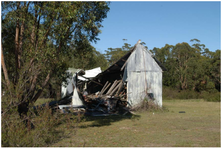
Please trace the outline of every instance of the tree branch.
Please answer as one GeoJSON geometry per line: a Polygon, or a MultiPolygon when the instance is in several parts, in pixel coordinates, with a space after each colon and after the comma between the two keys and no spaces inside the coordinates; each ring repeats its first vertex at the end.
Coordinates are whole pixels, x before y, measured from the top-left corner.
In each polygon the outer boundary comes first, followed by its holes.
{"type": "MultiPolygon", "coordinates": [[[[46,38],[48,35],[52,25],[54,21],[53,17],[51,16],[52,19],[48,28],[48,29],[43,37],[42,41],[40,45],[41,48],[43,44],[44,42],[45,44],[45,42],[47,38],[46,38]]],[[[54,15],[55,12],[54,11],[52,15],[54,15]]]]}
{"type": "Polygon", "coordinates": [[[42,84],[42,88],[38,90],[36,94],[31,100],[31,102],[35,102],[39,97],[42,93],[43,90],[47,84],[51,76],[51,70],[46,77],[44,82],[42,84]]]}

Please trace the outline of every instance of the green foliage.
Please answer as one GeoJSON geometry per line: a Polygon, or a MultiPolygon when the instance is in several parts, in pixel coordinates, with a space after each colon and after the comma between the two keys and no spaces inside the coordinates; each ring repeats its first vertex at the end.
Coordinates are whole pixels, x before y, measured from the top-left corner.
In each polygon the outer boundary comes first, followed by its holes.
{"type": "Polygon", "coordinates": [[[169,87],[177,91],[173,92],[173,94],[166,97],[176,96],[175,97],[180,99],[197,98],[198,94],[203,91],[206,91],[210,93],[214,93],[220,90],[220,49],[214,52],[210,52],[209,49],[205,48],[205,45],[200,43],[199,39],[192,39],[191,42],[196,42],[191,46],[186,42],[176,44],[175,46],[166,44],[163,48],[154,48],[152,51],[157,59],[167,68],[167,71],[163,73],[163,85],[169,87]],[[179,96],[177,92],[180,91],[179,96]]]}
{"type": "MultiPolygon", "coordinates": [[[[113,64],[117,61],[123,56],[132,48],[130,44],[126,43],[124,43],[124,45],[120,48],[107,48],[109,49],[104,51],[106,52],[105,56],[108,61],[109,66],[113,64]]],[[[124,42],[126,39],[123,39],[124,42]]]]}
{"type": "Polygon", "coordinates": [[[71,49],[69,55],[67,56],[71,58],[69,59],[67,59],[67,63],[69,63],[69,67],[76,68],[80,68],[85,70],[87,69],[91,69],[97,67],[101,67],[102,70],[105,70],[108,66],[107,59],[106,61],[105,56],[98,51],[86,40],[85,40],[83,45],[83,41],[71,44],[70,49],[71,49]]]}
{"type": "MultiPolygon", "coordinates": [[[[77,57],[81,57],[84,52],[90,52],[94,51],[89,42],[95,42],[99,39],[97,37],[100,32],[100,27],[101,29],[103,19],[107,17],[107,13],[109,10],[109,2],[80,2],[75,1],[65,2],[37,2],[28,1],[22,2],[14,1],[16,2],[9,1],[11,2],[2,2],[2,45],[5,58],[6,67],[9,75],[8,77],[11,83],[11,92],[13,96],[9,99],[9,101],[13,99],[17,106],[18,105],[25,103],[31,104],[37,100],[50,82],[54,89],[59,87],[65,78],[65,71],[69,66],[68,57],[70,53],[76,52],[77,57]],[[74,47],[70,48],[71,43],[74,47]]],[[[13,106],[12,102],[8,102],[12,105],[7,106],[13,106]]],[[[4,88],[5,90],[5,84],[3,84],[4,88]]]]}
{"type": "MultiPolygon", "coordinates": [[[[2,85],[4,93],[2,97],[2,146],[25,147],[49,146],[49,144],[57,141],[62,137],[64,129],[58,130],[57,126],[66,124],[67,127],[74,127],[78,122],[72,115],[62,116],[57,112],[52,114],[51,109],[47,108],[39,110],[37,115],[32,109],[32,106],[49,85],[55,90],[61,86],[61,82],[67,77],[65,71],[70,66],[68,58],[69,54],[75,52],[77,58],[84,52],[94,53],[95,58],[100,57],[102,63],[102,56],[92,48],[89,42],[96,42],[102,26],[102,22],[107,16],[109,2],[82,2],[78,1],[62,2],[54,2],[26,1],[22,2],[18,1],[9,1],[7,2],[2,2],[2,47],[8,76],[3,77],[2,81],[2,85]],[[4,78],[9,78],[9,83],[6,84],[4,78]],[[71,44],[74,45],[71,49],[71,44]]],[[[88,65],[93,61],[91,59],[90,63],[84,65],[88,65]]]]}
{"type": "Polygon", "coordinates": [[[202,91],[204,92],[201,92],[200,98],[202,98],[206,101],[215,102],[221,102],[221,93],[217,91],[218,92],[210,93],[206,91],[202,91]]]}

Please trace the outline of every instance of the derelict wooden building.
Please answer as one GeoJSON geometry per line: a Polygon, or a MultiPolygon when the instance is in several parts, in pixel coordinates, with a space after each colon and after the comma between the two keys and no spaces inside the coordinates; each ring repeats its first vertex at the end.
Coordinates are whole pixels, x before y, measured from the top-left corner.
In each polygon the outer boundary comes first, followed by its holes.
{"type": "MultiPolygon", "coordinates": [[[[145,98],[149,98],[153,100],[158,105],[162,108],[162,72],[167,69],[155,58],[153,54],[142,45],[138,42],[132,49],[115,63],[107,69],[95,77],[94,80],[104,85],[107,81],[112,82],[116,80],[122,80],[126,84],[127,88],[127,101],[131,106],[135,106],[141,102],[145,98]]],[[[101,90],[102,86],[99,85],[91,81],[89,85],[88,84],[89,93],[94,93],[101,90]]]]}

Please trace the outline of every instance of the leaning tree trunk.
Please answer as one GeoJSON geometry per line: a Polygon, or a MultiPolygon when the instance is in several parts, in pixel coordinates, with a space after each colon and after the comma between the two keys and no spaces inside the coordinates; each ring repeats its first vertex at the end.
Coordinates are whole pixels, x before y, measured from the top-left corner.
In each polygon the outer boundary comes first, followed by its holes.
{"type": "Polygon", "coordinates": [[[2,42],[1,44],[1,63],[3,71],[7,86],[8,90],[10,90],[10,83],[8,75],[7,70],[4,59],[3,49],[2,42]]]}

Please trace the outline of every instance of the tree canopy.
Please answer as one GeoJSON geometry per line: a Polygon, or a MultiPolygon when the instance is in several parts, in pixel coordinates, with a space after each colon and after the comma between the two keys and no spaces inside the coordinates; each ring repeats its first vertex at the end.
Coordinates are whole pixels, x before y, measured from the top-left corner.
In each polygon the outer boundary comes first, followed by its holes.
{"type": "Polygon", "coordinates": [[[166,44],[163,48],[155,48],[154,47],[152,51],[157,59],[166,67],[168,71],[164,72],[163,79],[163,85],[175,88],[181,90],[193,90],[199,92],[203,91],[207,91],[211,92],[216,90],[220,91],[220,54],[220,50],[216,50],[215,52],[210,52],[208,48],[205,48],[205,44],[200,44],[200,40],[196,39],[193,39],[190,41],[195,42],[192,46],[185,42],[176,44],[175,46],[166,44]]]}
{"type": "MultiPolygon", "coordinates": [[[[98,35],[102,26],[102,21],[107,17],[107,13],[109,10],[109,2],[82,2],[78,1],[62,2],[50,2],[30,1],[20,2],[6,1],[8,2],[2,2],[2,56],[5,60],[2,64],[3,71],[9,73],[4,73],[3,88],[12,93],[8,100],[10,101],[5,101],[7,107],[13,106],[28,105],[36,101],[39,97],[50,80],[57,77],[58,82],[61,82],[63,74],[69,65],[67,61],[67,55],[75,51],[82,51],[81,45],[87,45],[84,47],[89,47],[89,42],[96,42],[98,40],[98,35]],[[74,48],[70,48],[70,44],[74,44],[74,48]]],[[[85,49],[86,51],[92,49],[85,49]]]]}

